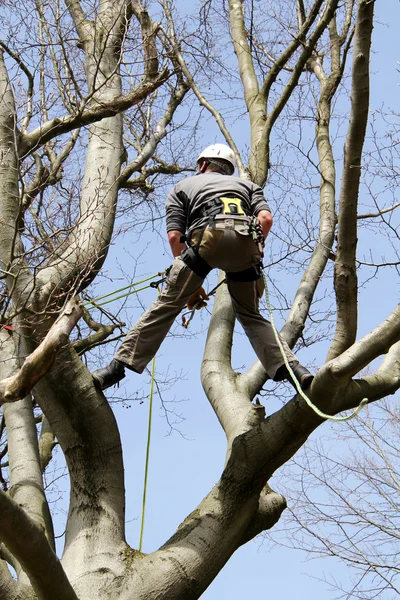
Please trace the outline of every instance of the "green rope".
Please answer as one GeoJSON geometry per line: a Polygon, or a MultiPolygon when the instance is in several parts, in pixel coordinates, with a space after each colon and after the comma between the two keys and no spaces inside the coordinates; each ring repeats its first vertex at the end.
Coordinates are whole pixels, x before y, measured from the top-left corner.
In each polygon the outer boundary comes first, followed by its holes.
{"type": "Polygon", "coordinates": [[[152,358],[151,378],[149,400],[149,406],[148,429],[146,451],[145,468],[144,479],[143,494],[142,509],[141,524],[139,546],[139,551],[142,552],[142,544],[143,540],[144,528],[146,505],[147,489],[150,447],[151,437],[152,421],[153,399],[154,389],[155,371],[155,367],[156,357],[152,358]]]}
{"type": "Polygon", "coordinates": [[[271,324],[275,338],[281,352],[285,365],[295,384],[297,391],[311,409],[321,418],[340,422],[347,421],[357,416],[360,411],[368,402],[368,398],[362,399],[358,407],[349,415],[341,417],[324,413],[315,405],[311,401],[301,388],[297,378],[296,378],[287,358],[274,322],[274,318],[269,296],[269,293],[266,278],[264,273],[262,273],[265,289],[265,296],[270,317],[271,324]]]}
{"type": "MultiPolygon", "coordinates": [[[[142,552],[142,546],[144,531],[145,516],[146,508],[147,488],[149,464],[152,421],[153,403],[155,375],[156,355],[152,360],[150,389],[149,396],[149,407],[148,426],[146,450],[145,469],[144,477],[143,494],[142,507],[141,524],[139,546],[139,551],[142,552]]],[[[158,286],[158,295],[160,295],[160,289],[158,286]]]]}
{"type": "Polygon", "coordinates": [[[109,299],[104,302],[98,303],[94,300],[89,301],[83,305],[86,307],[89,305],[93,305],[96,308],[101,307],[117,300],[139,292],[149,288],[152,286],[148,285],[137,289],[135,289],[129,292],[109,299]]]}
{"type": "Polygon", "coordinates": [[[144,279],[113,291],[109,293],[87,301],[83,304],[84,308],[90,305],[97,307],[103,306],[116,300],[126,297],[130,295],[151,287],[151,284],[131,291],[112,298],[101,303],[96,302],[102,299],[109,298],[120,292],[130,289],[148,281],[150,281],[156,277],[162,275],[166,272],[164,270],[163,272],[159,272],[150,277],[144,279]]]}

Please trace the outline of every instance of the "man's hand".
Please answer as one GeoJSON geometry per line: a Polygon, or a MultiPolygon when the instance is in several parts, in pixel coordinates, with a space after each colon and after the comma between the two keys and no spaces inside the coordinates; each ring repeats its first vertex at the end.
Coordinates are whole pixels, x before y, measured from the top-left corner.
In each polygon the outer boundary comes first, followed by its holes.
{"type": "Polygon", "coordinates": [[[200,287],[190,298],[187,303],[187,306],[188,310],[192,310],[195,308],[198,310],[206,306],[208,302],[205,302],[205,300],[209,300],[209,297],[205,291],[203,287],[200,287]],[[199,304],[196,306],[197,302],[199,304]]]}
{"type": "Polygon", "coordinates": [[[270,212],[266,210],[261,210],[263,211],[258,212],[256,216],[260,223],[263,231],[264,240],[266,239],[269,232],[272,226],[273,221],[272,216],[270,212]]]}

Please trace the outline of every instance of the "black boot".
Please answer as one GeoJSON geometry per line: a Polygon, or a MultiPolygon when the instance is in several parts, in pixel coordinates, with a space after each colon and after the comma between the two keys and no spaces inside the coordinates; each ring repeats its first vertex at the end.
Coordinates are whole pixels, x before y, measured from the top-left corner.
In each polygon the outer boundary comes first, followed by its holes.
{"type": "Polygon", "coordinates": [[[101,390],[104,390],[120,382],[125,376],[125,368],[124,364],[116,359],[113,359],[110,364],[103,368],[99,369],[92,373],[92,376],[95,387],[101,390]]]}
{"type": "MultiPolygon", "coordinates": [[[[308,369],[298,363],[294,362],[288,362],[296,378],[299,383],[302,390],[304,391],[310,386],[312,381],[314,377],[308,370],[308,369]]],[[[288,380],[293,386],[297,390],[295,383],[286,366],[287,365],[282,365],[277,371],[273,380],[278,382],[279,381],[288,380]]]]}

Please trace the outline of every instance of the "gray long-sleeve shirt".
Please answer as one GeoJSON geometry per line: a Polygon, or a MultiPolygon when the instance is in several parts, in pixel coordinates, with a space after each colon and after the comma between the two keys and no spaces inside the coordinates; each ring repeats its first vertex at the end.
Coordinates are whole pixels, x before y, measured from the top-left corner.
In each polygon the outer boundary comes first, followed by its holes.
{"type": "Polygon", "coordinates": [[[249,181],[232,176],[212,172],[197,175],[184,179],[173,187],[168,196],[166,206],[167,231],[177,231],[184,233],[203,226],[207,221],[207,217],[202,216],[205,207],[217,201],[219,197],[229,195],[240,199],[245,212],[250,215],[256,215],[261,211],[270,209],[264,197],[262,189],[257,185],[249,181]]]}

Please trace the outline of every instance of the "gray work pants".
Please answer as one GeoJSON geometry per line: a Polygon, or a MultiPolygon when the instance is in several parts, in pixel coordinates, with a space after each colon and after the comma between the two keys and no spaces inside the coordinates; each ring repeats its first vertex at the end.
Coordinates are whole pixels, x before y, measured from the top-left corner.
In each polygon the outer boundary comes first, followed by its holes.
{"type": "MultiPolygon", "coordinates": [[[[143,315],[127,335],[117,352],[115,358],[123,362],[128,368],[141,373],[157,352],[177,316],[190,298],[201,286],[204,279],[195,274],[183,261],[181,257],[176,257],[166,280],[166,288],[143,315]]],[[[283,365],[284,361],[275,339],[271,325],[259,312],[259,302],[264,290],[263,278],[251,282],[235,281],[228,278],[228,287],[235,315],[242,326],[257,356],[271,379],[275,376],[277,369],[283,365]]],[[[239,272],[258,264],[261,259],[256,246],[250,235],[242,235],[234,231],[220,231],[213,229],[205,229],[198,251],[211,267],[223,269],[227,272],[239,272]]],[[[282,342],[288,361],[298,362],[286,343],[282,342]]],[[[200,234],[196,230],[191,241],[195,244],[200,234]]]]}

